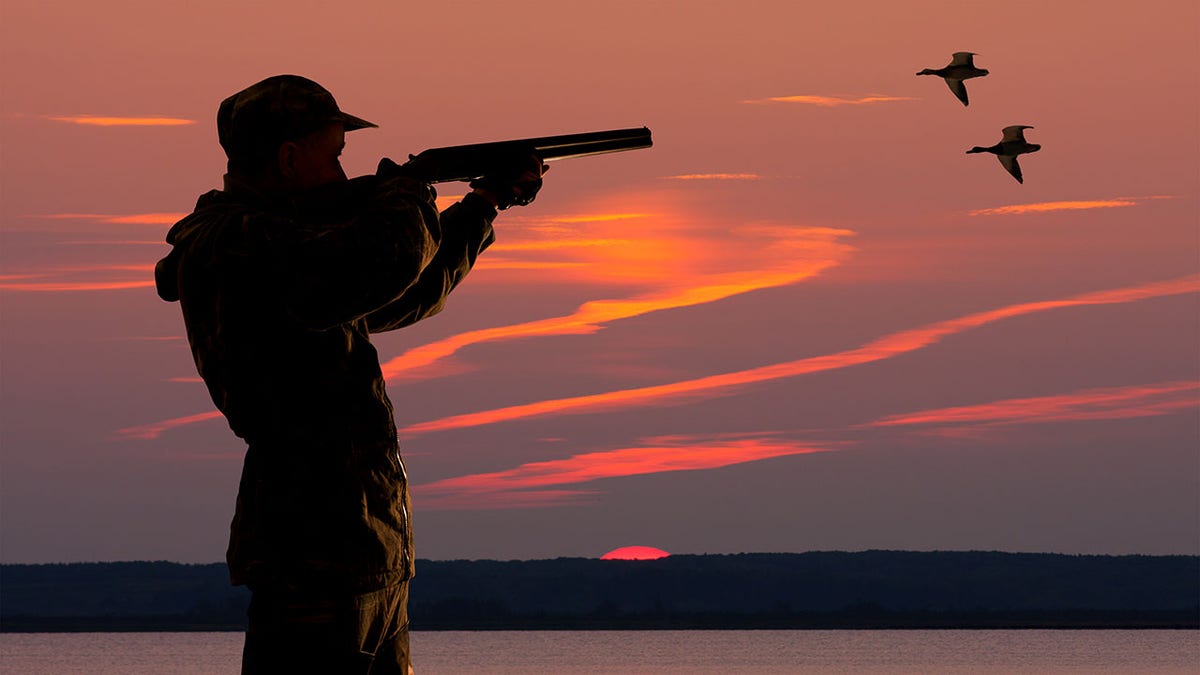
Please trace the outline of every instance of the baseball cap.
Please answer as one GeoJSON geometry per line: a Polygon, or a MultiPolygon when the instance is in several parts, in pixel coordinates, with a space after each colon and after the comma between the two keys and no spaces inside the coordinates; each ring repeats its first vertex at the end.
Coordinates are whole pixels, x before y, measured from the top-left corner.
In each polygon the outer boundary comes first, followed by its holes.
{"type": "Polygon", "coordinates": [[[218,140],[229,159],[253,159],[271,155],[284,141],[296,140],[335,122],[342,123],[346,131],[378,127],[373,123],[341,111],[331,93],[316,82],[300,76],[286,74],[269,77],[234,94],[222,101],[217,114],[218,140]]]}

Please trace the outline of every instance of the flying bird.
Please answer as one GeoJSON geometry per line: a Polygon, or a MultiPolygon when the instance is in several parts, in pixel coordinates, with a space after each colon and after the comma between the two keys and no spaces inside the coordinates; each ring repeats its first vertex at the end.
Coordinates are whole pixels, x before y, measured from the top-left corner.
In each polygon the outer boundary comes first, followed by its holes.
{"type": "Polygon", "coordinates": [[[969,105],[967,90],[963,82],[964,80],[988,75],[989,70],[976,68],[973,63],[973,52],[955,52],[952,56],[951,64],[939,69],[925,69],[915,74],[920,75],[935,75],[943,78],[952,92],[965,106],[969,105]]]}
{"type": "Polygon", "coordinates": [[[966,154],[981,153],[991,153],[996,155],[1003,166],[1018,182],[1024,184],[1021,169],[1017,161],[1017,156],[1021,154],[1030,153],[1040,150],[1041,145],[1026,142],[1023,130],[1034,128],[1031,126],[1021,125],[1006,126],[1002,131],[1002,140],[998,143],[989,147],[976,146],[967,151],[966,154]]]}

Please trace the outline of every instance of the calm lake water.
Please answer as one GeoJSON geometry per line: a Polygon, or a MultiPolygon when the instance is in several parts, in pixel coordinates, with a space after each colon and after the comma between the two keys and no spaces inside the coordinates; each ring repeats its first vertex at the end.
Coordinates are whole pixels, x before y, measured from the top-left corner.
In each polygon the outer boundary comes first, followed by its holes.
{"type": "MultiPolygon", "coordinates": [[[[681,631],[419,632],[412,635],[415,671],[421,675],[448,673],[595,674],[818,673],[1200,673],[1200,631],[1182,630],[1097,631],[959,631],[681,631]]],[[[90,675],[175,674],[200,675],[238,673],[242,635],[238,633],[78,633],[74,634],[0,634],[0,672],[25,675],[86,673],[90,675]]]]}

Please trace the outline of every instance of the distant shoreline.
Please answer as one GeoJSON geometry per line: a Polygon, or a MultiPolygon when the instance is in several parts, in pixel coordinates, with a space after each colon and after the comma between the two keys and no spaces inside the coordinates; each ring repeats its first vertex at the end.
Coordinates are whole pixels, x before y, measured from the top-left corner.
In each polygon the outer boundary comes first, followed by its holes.
{"type": "MultiPolygon", "coordinates": [[[[714,630],[739,631],[784,630],[823,631],[856,631],[879,630],[914,631],[924,630],[957,631],[996,630],[1005,631],[1054,630],[1171,630],[1200,631],[1200,622],[1193,617],[1172,617],[1164,616],[1124,621],[1075,623],[1071,622],[1049,621],[1044,623],[1030,622],[986,622],[953,624],[938,622],[905,622],[852,625],[837,623],[807,622],[797,625],[771,623],[766,625],[728,625],[720,623],[699,625],[665,623],[651,626],[640,622],[623,623],[617,622],[585,626],[577,624],[567,625],[535,622],[504,626],[422,626],[415,622],[411,629],[416,632],[491,632],[510,631],[525,632],[548,631],[661,631],[682,630],[695,631],[714,630]]],[[[82,618],[69,621],[14,617],[4,621],[0,634],[117,633],[166,633],[243,632],[245,625],[205,625],[182,621],[177,623],[157,617],[152,620],[116,621],[104,617],[82,618]]]]}
{"type": "MultiPolygon", "coordinates": [[[[1200,629],[1200,556],[1082,556],[1025,553],[864,551],[786,554],[682,555],[647,561],[605,561],[579,558],[521,561],[418,561],[409,607],[413,631],[794,630],[1025,630],[1200,629]]],[[[230,586],[224,564],[186,565],[163,561],[48,565],[0,565],[0,633],[95,632],[187,632],[244,630],[249,590],[230,586]]]]}

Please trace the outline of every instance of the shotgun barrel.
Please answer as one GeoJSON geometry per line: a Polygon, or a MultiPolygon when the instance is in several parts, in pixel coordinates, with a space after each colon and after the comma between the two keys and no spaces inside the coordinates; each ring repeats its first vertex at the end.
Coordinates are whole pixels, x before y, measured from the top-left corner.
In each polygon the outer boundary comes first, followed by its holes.
{"type": "Polygon", "coordinates": [[[647,127],[632,128],[492,142],[429,149],[409,158],[416,175],[429,183],[460,181],[470,181],[488,174],[510,169],[514,162],[523,160],[532,154],[547,162],[652,147],[651,132],[647,127]]]}

